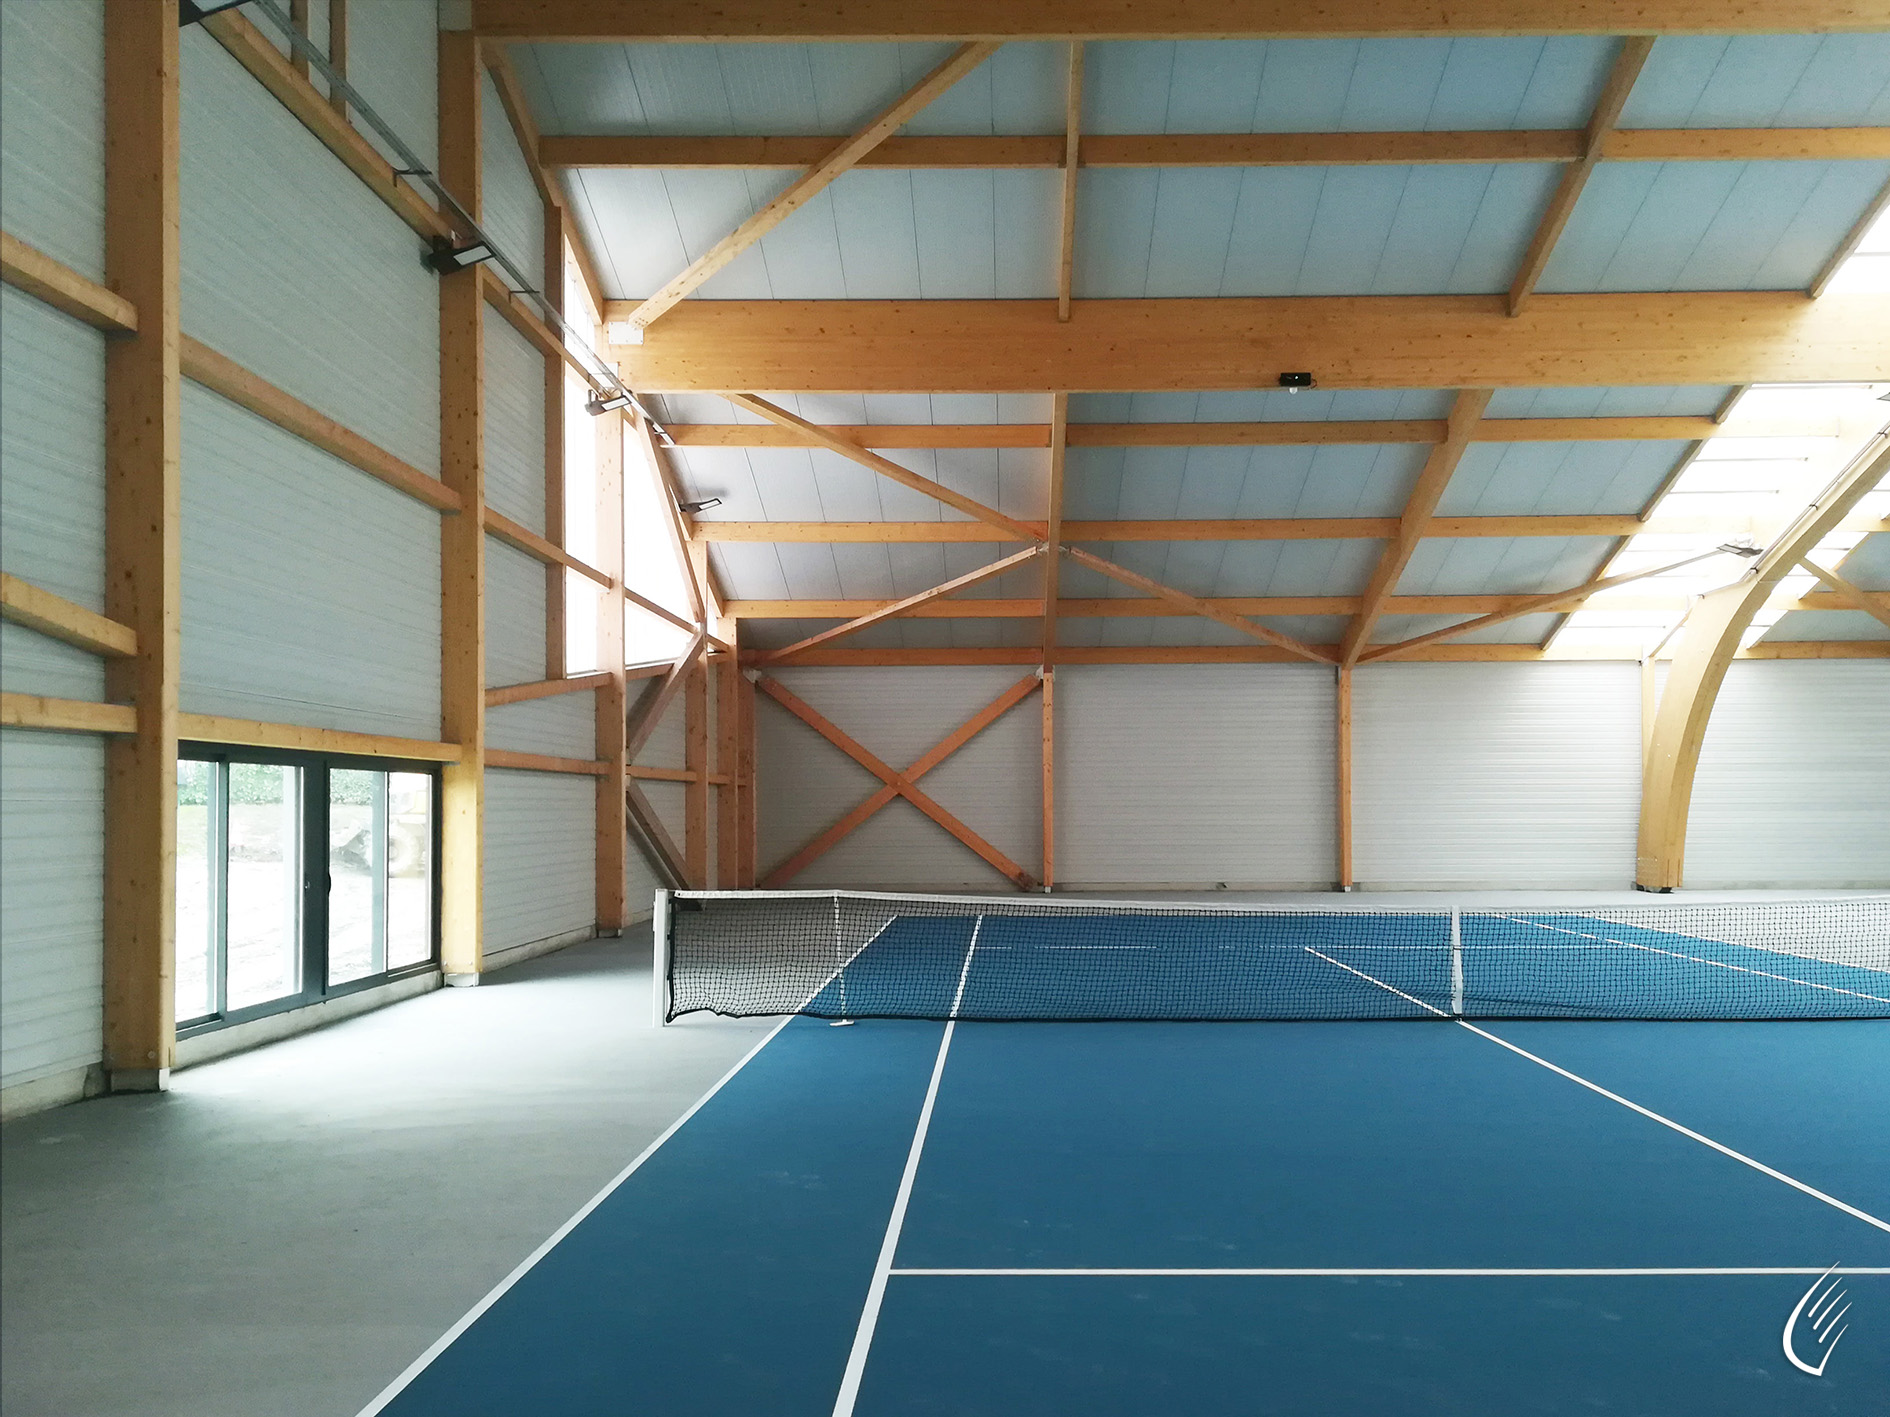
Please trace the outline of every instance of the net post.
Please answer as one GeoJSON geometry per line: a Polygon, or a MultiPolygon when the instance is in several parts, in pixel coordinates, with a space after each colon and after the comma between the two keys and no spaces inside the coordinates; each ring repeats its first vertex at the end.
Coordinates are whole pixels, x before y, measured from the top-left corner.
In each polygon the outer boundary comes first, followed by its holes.
{"type": "Polygon", "coordinates": [[[671,894],[668,889],[657,889],[654,894],[652,920],[653,951],[652,956],[652,983],[653,1025],[661,1029],[668,1023],[669,987],[669,933],[671,894]]]}
{"type": "Polygon", "coordinates": [[[1451,995],[1451,1014],[1459,1018],[1463,1015],[1464,997],[1464,979],[1462,953],[1461,910],[1454,907],[1451,912],[1450,929],[1451,995]]]}

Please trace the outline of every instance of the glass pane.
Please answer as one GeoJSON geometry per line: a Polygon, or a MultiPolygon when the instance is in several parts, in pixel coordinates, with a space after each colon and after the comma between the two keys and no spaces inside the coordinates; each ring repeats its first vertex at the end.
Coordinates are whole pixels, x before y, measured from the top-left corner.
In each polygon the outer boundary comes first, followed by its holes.
{"type": "Polygon", "coordinates": [[[301,770],[278,765],[236,763],[228,764],[227,1010],[233,1011],[300,992],[301,770]]]}
{"type": "Polygon", "coordinates": [[[433,896],[432,873],[432,824],[433,778],[428,774],[395,772],[388,775],[386,882],[386,968],[394,969],[424,962],[432,955],[431,910],[433,896]]]}
{"type": "Polygon", "coordinates": [[[387,829],[387,774],[371,770],[331,769],[329,779],[328,872],[328,983],[337,985],[380,972],[385,908],[387,829]]]}
{"type": "Polygon", "coordinates": [[[215,849],[216,764],[180,759],[177,768],[176,916],[175,1013],[179,1023],[215,1013],[216,872],[213,868],[220,855],[215,849]]]}

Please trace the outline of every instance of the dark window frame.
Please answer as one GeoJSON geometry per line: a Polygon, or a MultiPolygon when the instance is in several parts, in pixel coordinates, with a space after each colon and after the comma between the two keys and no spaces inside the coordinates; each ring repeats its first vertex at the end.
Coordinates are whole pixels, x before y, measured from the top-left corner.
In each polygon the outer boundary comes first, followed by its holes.
{"type": "Polygon", "coordinates": [[[226,769],[213,777],[211,841],[216,852],[214,875],[217,906],[213,920],[211,993],[217,1007],[214,1013],[177,1021],[176,1037],[184,1039],[342,997],[439,969],[441,884],[441,765],[435,762],[362,755],[273,749],[185,740],[178,745],[178,760],[217,763],[226,769]],[[429,951],[425,960],[333,985],[328,984],[329,868],[328,848],[329,771],[336,768],[421,774],[431,780],[430,831],[431,843],[429,951]],[[301,895],[298,915],[301,990],[237,1010],[227,1009],[227,967],[228,765],[254,764],[302,768],[300,815],[301,895]]]}

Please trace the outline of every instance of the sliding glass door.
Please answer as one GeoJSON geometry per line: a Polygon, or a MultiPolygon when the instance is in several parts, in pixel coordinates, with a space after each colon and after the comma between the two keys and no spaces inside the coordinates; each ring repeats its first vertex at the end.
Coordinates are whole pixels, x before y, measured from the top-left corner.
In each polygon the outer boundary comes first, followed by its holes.
{"type": "Polygon", "coordinates": [[[187,747],[178,770],[177,937],[176,1008],[180,1029],[193,1032],[312,1002],[427,965],[435,958],[435,772],[420,766],[363,765],[360,759],[187,747]]]}

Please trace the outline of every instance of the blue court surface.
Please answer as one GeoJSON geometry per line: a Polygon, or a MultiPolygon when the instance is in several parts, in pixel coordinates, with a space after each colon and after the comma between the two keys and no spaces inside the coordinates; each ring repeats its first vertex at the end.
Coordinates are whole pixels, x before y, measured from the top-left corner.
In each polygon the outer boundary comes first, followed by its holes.
{"type": "MultiPolygon", "coordinates": [[[[794,1018],[368,1410],[406,1417],[614,1414],[1202,1414],[1635,1414],[1890,1414],[1890,1023],[1866,1018],[1756,1022],[1458,1021],[1436,1015],[1454,987],[1430,962],[1392,980],[1366,940],[1334,938],[1318,950],[1331,985],[1381,993],[1407,1015],[1351,1022],[1007,1022],[794,1018]]],[[[905,959],[931,953],[944,998],[970,1015],[1006,957],[1001,933],[968,958],[970,918],[910,924],[905,959]]],[[[1667,939],[1644,952],[1663,971],[1697,946],[1667,939]]],[[[1803,987],[1865,985],[1833,964],[1803,987]]],[[[863,955],[847,988],[871,992],[873,963],[863,955]]],[[[1690,966],[1724,974],[1730,955],[1690,966]]],[[[1797,973],[1772,954],[1761,973],[1797,973]]]]}

